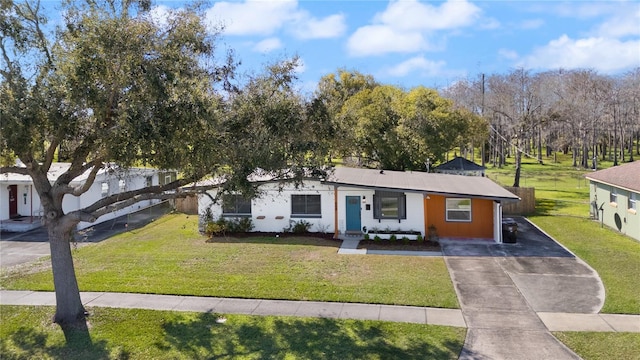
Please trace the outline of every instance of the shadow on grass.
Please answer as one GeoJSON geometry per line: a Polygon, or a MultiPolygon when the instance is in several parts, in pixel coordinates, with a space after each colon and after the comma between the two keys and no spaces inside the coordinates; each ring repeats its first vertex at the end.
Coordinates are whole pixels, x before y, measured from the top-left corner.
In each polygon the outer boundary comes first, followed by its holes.
{"type": "MultiPolygon", "coordinates": [[[[154,345],[162,351],[178,350],[182,355],[195,359],[231,359],[242,357],[262,359],[273,358],[318,359],[362,359],[371,358],[394,359],[446,359],[457,358],[465,341],[449,334],[449,328],[442,327],[447,334],[442,334],[438,331],[431,332],[406,330],[401,336],[405,337],[405,341],[397,340],[399,336],[394,324],[374,321],[356,321],[321,318],[315,319],[280,317],[259,318],[232,316],[224,323],[218,323],[218,315],[211,313],[198,314],[196,319],[180,319],[163,324],[165,338],[154,345]]],[[[410,330],[415,324],[407,324],[410,330]]]]}
{"type": "Polygon", "coordinates": [[[333,234],[323,234],[309,233],[305,234],[281,233],[236,233],[218,237],[214,237],[207,240],[208,243],[240,243],[263,244],[301,245],[306,245],[328,247],[334,247],[338,248],[342,245],[342,240],[333,239],[333,234]]]}
{"type": "Polygon", "coordinates": [[[122,349],[108,351],[106,341],[91,342],[88,344],[84,341],[80,343],[72,342],[68,343],[51,341],[50,334],[31,328],[25,327],[21,327],[9,336],[0,340],[0,358],[4,360],[25,359],[39,359],[43,358],[62,359],[129,359],[129,354],[122,349]]]}

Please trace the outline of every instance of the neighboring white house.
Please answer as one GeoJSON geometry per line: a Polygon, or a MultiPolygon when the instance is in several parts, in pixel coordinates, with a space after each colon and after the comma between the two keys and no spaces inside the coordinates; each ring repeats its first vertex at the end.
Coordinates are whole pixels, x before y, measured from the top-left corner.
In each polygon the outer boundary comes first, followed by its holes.
{"type": "Polygon", "coordinates": [[[592,217],[599,220],[606,225],[640,241],[640,160],[594,172],[585,176],[590,180],[590,212],[592,217]]]}
{"type": "MultiPolygon", "coordinates": [[[[7,231],[26,231],[41,225],[40,219],[43,215],[43,209],[38,195],[29,176],[10,173],[0,174],[0,229],[7,231]]],[[[120,192],[138,189],[151,185],[165,184],[176,179],[175,172],[162,172],[154,169],[142,168],[127,168],[109,167],[99,171],[91,188],[85,193],[78,197],[66,195],[63,200],[63,209],[66,213],[89,206],[101,198],[120,192]]],[[[146,200],[120,210],[102,216],[94,223],[80,222],[76,228],[82,229],[113,218],[130,213],[158,202],[153,200],[146,200]]],[[[48,174],[49,181],[53,182],[70,167],[70,163],[53,163],[48,174]]],[[[75,186],[82,184],[88,178],[88,171],[73,180],[70,185],[75,186]]]]}
{"type": "Polygon", "coordinates": [[[488,239],[502,243],[502,203],[508,201],[519,201],[518,197],[487,178],[418,172],[385,171],[357,168],[337,167],[323,179],[306,179],[301,186],[265,181],[259,186],[262,196],[248,200],[239,195],[225,196],[220,203],[213,203],[217,190],[210,190],[210,196],[199,195],[199,213],[204,214],[209,208],[215,220],[220,216],[232,218],[251,217],[256,232],[281,232],[293,222],[303,220],[312,224],[311,231],[333,233],[336,237],[340,234],[360,234],[374,230],[387,230],[420,232],[425,237],[430,226],[436,227],[440,238],[471,239],[488,239]]]}

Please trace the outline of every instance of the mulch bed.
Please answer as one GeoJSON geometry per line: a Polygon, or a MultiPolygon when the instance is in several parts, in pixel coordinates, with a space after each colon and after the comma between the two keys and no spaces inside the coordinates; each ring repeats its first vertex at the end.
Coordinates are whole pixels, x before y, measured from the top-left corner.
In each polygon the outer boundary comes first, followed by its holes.
{"type": "Polygon", "coordinates": [[[435,242],[426,241],[420,242],[414,240],[405,243],[405,242],[397,240],[396,241],[382,240],[378,241],[370,240],[361,240],[358,245],[358,249],[377,250],[391,250],[414,251],[441,251],[439,243],[435,242]]]}

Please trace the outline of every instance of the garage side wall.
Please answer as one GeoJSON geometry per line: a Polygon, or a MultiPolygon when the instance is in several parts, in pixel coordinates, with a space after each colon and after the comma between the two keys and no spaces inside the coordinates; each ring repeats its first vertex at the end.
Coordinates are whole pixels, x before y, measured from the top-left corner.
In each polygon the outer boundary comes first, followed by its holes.
{"type": "Polygon", "coordinates": [[[446,215],[446,197],[442,196],[430,195],[429,199],[425,199],[427,211],[426,221],[428,226],[434,225],[440,238],[494,239],[494,206],[492,200],[480,199],[471,199],[471,222],[452,221],[448,221],[446,215]]]}

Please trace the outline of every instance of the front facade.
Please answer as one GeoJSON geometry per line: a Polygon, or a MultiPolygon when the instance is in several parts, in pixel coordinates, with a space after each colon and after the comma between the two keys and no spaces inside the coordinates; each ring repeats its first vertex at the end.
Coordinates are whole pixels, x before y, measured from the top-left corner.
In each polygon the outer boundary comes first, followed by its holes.
{"type": "Polygon", "coordinates": [[[586,176],[590,181],[590,213],[593,218],[599,220],[603,224],[635,239],[640,241],[640,192],[640,160],[635,162],[597,171],[586,176]]]}
{"type": "MultiPolygon", "coordinates": [[[[3,231],[27,231],[41,225],[40,219],[43,215],[43,208],[30,176],[15,174],[1,174],[0,179],[0,225],[3,231]]],[[[68,195],[63,198],[63,212],[68,213],[89,206],[101,198],[121,192],[138,189],[151,185],[163,184],[171,178],[175,181],[175,172],[160,173],[155,169],[137,168],[124,169],[116,168],[102,170],[97,174],[94,182],[87,192],[78,197],[68,195]]],[[[146,200],[128,207],[102,216],[95,223],[81,222],[76,228],[81,229],[130,213],[151,205],[158,201],[146,200]]],[[[70,164],[66,163],[54,163],[48,174],[50,181],[54,181],[69,168],[70,164]]],[[[71,181],[71,186],[77,186],[87,180],[88,172],[71,181]]]]}
{"type": "Polygon", "coordinates": [[[204,214],[209,208],[214,218],[223,217],[251,217],[255,232],[282,232],[295,222],[304,221],[310,223],[312,232],[334,233],[336,237],[342,234],[357,234],[385,232],[390,230],[403,233],[420,233],[424,238],[431,227],[435,228],[440,239],[480,239],[501,242],[501,204],[505,201],[518,201],[517,197],[486,178],[413,172],[413,173],[347,168],[337,168],[325,179],[306,180],[302,186],[283,185],[267,182],[260,186],[263,196],[250,200],[243,199],[240,195],[225,196],[219,205],[208,196],[201,196],[199,200],[199,213],[204,214]]]}

